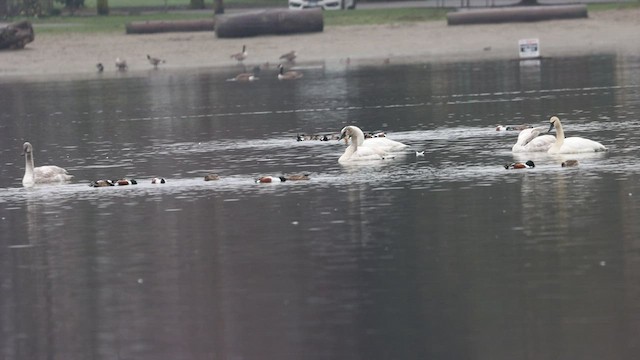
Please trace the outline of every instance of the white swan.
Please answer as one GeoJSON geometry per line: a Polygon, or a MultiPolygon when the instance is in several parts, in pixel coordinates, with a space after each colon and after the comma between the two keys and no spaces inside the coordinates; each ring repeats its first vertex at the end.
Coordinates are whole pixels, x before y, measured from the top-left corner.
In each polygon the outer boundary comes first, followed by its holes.
{"type": "Polygon", "coordinates": [[[515,153],[520,152],[546,152],[555,143],[556,139],[553,135],[539,135],[548,128],[544,127],[536,127],[534,128],[528,128],[524,129],[519,133],[517,142],[513,146],[511,151],[515,153]]]}
{"type": "Polygon", "coordinates": [[[606,151],[607,149],[604,145],[592,140],[579,137],[573,137],[565,138],[562,126],[559,118],[555,116],[550,118],[550,126],[548,131],[551,131],[555,126],[556,132],[556,142],[549,148],[548,153],[553,154],[582,153],[591,152],[606,151]]]}
{"type": "Polygon", "coordinates": [[[50,183],[56,183],[68,181],[73,177],[69,175],[65,169],[57,166],[46,166],[34,167],[33,147],[29,142],[25,142],[23,146],[23,154],[25,157],[25,173],[22,182],[23,186],[27,187],[35,184],[50,183]]]}
{"type": "Polygon", "coordinates": [[[352,161],[382,160],[390,153],[400,151],[408,147],[403,143],[386,138],[386,137],[365,139],[364,134],[360,128],[351,125],[344,127],[341,131],[340,139],[346,138],[350,138],[352,141],[338,161],[342,163],[352,161]]]}

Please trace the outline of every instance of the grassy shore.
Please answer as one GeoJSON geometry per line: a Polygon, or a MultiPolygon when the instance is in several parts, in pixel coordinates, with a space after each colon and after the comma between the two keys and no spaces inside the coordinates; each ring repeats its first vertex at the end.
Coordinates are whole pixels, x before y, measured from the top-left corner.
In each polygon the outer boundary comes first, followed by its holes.
{"type": "MultiPolygon", "coordinates": [[[[109,0],[109,6],[113,8],[138,7],[161,7],[165,6],[172,7],[188,7],[189,3],[189,0],[109,0]]],[[[286,0],[224,0],[224,4],[229,7],[248,6],[261,6],[265,7],[270,6],[283,6],[286,4],[286,0]]],[[[97,1],[95,0],[84,0],[85,7],[91,9],[95,9],[97,1]]],[[[212,1],[207,0],[206,5],[211,6],[212,1]]]]}
{"type": "MultiPolygon", "coordinates": [[[[214,15],[209,11],[187,12],[183,11],[167,12],[160,11],[129,14],[118,13],[107,16],[55,16],[31,19],[37,33],[103,33],[124,32],[126,23],[134,21],[164,20],[168,21],[210,18],[214,15]]],[[[421,22],[439,20],[444,20],[451,9],[439,8],[409,8],[405,9],[385,9],[346,11],[324,11],[324,21],[326,26],[357,25],[372,25],[413,22],[421,22]]],[[[597,4],[588,5],[588,12],[607,10],[636,8],[640,7],[640,1],[633,2],[597,4]]],[[[148,3],[157,5],[158,0],[139,0],[131,2],[124,0],[111,0],[110,5],[114,7],[120,4],[134,4],[138,6],[143,6],[148,3]]],[[[168,6],[179,4],[184,6],[185,0],[167,0],[168,6]]],[[[84,14],[91,12],[91,4],[96,0],[87,0],[87,8],[84,14]]],[[[234,0],[250,2],[255,0],[234,0]]],[[[9,19],[14,21],[19,19],[9,19]]]]}
{"type": "MultiPolygon", "coordinates": [[[[37,33],[79,33],[114,32],[124,32],[126,23],[134,21],[165,20],[189,20],[210,18],[214,15],[209,12],[152,12],[143,14],[127,15],[120,14],[105,16],[55,16],[31,19],[37,33]]],[[[377,24],[439,20],[445,19],[447,9],[418,8],[413,9],[364,10],[350,11],[328,11],[324,13],[324,21],[326,26],[346,25],[372,25],[377,24]]]]}

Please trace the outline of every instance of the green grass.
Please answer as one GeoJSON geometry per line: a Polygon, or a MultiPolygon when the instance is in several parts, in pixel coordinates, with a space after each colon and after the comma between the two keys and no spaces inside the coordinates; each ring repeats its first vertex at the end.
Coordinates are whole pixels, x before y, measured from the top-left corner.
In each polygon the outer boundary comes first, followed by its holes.
{"type": "MultiPolygon", "coordinates": [[[[176,7],[189,7],[191,1],[187,0],[166,0],[166,5],[164,0],[108,0],[110,7],[156,7],[160,8],[165,6],[176,7]]],[[[279,6],[286,7],[287,3],[287,0],[223,0],[226,7],[227,6],[242,5],[265,6],[279,6]]],[[[85,8],[96,8],[96,0],[85,0],[85,8]]],[[[206,6],[210,7],[214,4],[212,0],[206,0],[205,2],[206,6]]]]}
{"type": "Polygon", "coordinates": [[[405,22],[420,22],[438,20],[445,20],[446,14],[449,10],[441,8],[408,8],[406,9],[378,9],[366,10],[344,11],[324,11],[324,24],[329,26],[344,25],[368,25],[383,24],[405,22]]]}
{"type": "Polygon", "coordinates": [[[587,7],[588,11],[596,11],[617,10],[632,9],[640,7],[640,0],[638,1],[627,2],[619,3],[606,3],[588,4],[587,7]]]}
{"type": "MultiPolygon", "coordinates": [[[[210,19],[214,13],[208,12],[181,12],[155,13],[132,15],[86,16],[60,16],[31,19],[37,33],[71,33],[124,32],[126,23],[135,21],[166,20],[210,19]]],[[[445,19],[446,10],[440,9],[421,8],[416,9],[359,10],[353,11],[324,11],[324,20],[326,26],[345,25],[361,25],[438,20],[445,19]]]]}
{"type": "MultiPolygon", "coordinates": [[[[211,10],[203,12],[175,12],[132,15],[88,16],[61,16],[30,19],[34,25],[37,34],[46,33],[70,33],[125,32],[125,24],[133,21],[166,20],[210,19],[213,15],[211,10]]],[[[435,8],[416,8],[412,9],[393,9],[342,11],[324,11],[324,22],[326,26],[357,25],[368,25],[410,22],[420,22],[438,20],[444,20],[449,9],[435,8]]],[[[640,7],[640,1],[632,2],[600,4],[591,4],[587,6],[589,11],[636,8],[640,7]]],[[[109,4],[113,7],[126,3],[138,6],[142,4],[157,4],[163,0],[110,0],[109,4]]],[[[170,4],[185,4],[189,1],[167,0],[170,4]]],[[[96,14],[89,7],[83,13],[96,14]]],[[[238,1],[254,2],[257,0],[233,0],[238,1]]],[[[86,0],[88,5],[96,0],[86,0]]],[[[226,0],[225,5],[232,1],[226,0]]]]}
{"type": "Polygon", "coordinates": [[[210,18],[214,15],[208,17],[201,14],[186,13],[158,13],[154,14],[131,16],[122,15],[100,16],[71,16],[51,17],[36,19],[30,19],[35,29],[36,34],[53,33],[95,33],[114,32],[125,33],[125,24],[134,21],[163,20],[181,20],[210,18]]]}

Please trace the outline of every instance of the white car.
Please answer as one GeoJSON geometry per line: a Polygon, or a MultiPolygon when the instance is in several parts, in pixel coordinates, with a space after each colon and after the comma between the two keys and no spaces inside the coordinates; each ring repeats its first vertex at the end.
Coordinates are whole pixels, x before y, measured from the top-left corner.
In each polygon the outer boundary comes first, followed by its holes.
{"type": "Polygon", "coordinates": [[[302,9],[315,8],[319,7],[325,10],[355,9],[357,0],[288,0],[289,9],[302,9]]]}

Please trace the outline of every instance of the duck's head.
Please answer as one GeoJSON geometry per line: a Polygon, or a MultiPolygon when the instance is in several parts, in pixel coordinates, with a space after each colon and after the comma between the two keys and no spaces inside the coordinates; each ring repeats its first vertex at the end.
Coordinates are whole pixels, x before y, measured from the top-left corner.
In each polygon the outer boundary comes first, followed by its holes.
{"type": "Polygon", "coordinates": [[[531,168],[535,167],[535,165],[533,161],[531,160],[529,160],[524,163],[531,168]]]}
{"type": "Polygon", "coordinates": [[[559,123],[560,120],[559,119],[557,116],[552,116],[549,121],[550,122],[550,126],[548,131],[549,133],[552,129],[553,130],[557,123],[559,123]]]}

